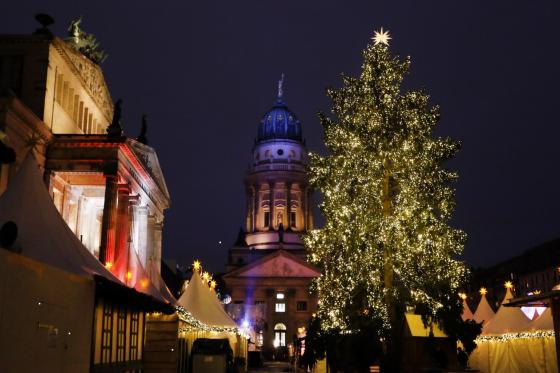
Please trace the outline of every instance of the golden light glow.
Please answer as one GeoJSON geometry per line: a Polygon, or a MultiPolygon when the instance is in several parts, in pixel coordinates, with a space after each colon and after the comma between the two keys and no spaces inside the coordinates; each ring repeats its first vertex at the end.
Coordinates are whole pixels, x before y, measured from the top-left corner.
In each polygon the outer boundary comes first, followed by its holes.
{"type": "Polygon", "coordinates": [[[536,290],[532,293],[535,295],[537,295],[541,294],[541,290],[536,290]]]}
{"type": "Polygon", "coordinates": [[[374,45],[382,44],[388,46],[389,44],[389,40],[393,39],[389,36],[389,31],[384,31],[382,26],[379,31],[375,31],[374,33],[374,37],[372,38],[374,42],[374,45]]]}
{"type": "Polygon", "coordinates": [[[512,289],[513,287],[513,283],[510,281],[506,281],[504,285],[506,289],[512,289]]]}
{"type": "Polygon", "coordinates": [[[202,277],[204,281],[208,281],[210,277],[209,273],[208,272],[204,272],[202,276],[202,277]]]}
{"type": "Polygon", "coordinates": [[[467,295],[464,293],[459,293],[459,297],[463,300],[466,300],[467,299],[467,295]]]}
{"type": "Polygon", "coordinates": [[[485,296],[487,293],[487,289],[485,287],[481,287],[479,291],[479,293],[483,296],[485,296]]]}
{"type": "Polygon", "coordinates": [[[198,272],[201,268],[201,264],[199,260],[195,260],[193,264],[193,269],[198,272]]]}
{"type": "Polygon", "coordinates": [[[110,262],[106,262],[105,267],[110,270],[112,268],[113,264],[113,263],[109,261],[110,262]]]}
{"type": "Polygon", "coordinates": [[[216,281],[212,280],[210,283],[210,287],[213,291],[216,287],[216,281]]]}
{"type": "Polygon", "coordinates": [[[148,280],[147,279],[143,279],[140,284],[141,284],[142,289],[143,288],[146,288],[148,284],[148,280]]]}
{"type": "Polygon", "coordinates": [[[131,280],[132,278],[132,272],[128,271],[126,274],[126,278],[127,280],[131,280]]]}

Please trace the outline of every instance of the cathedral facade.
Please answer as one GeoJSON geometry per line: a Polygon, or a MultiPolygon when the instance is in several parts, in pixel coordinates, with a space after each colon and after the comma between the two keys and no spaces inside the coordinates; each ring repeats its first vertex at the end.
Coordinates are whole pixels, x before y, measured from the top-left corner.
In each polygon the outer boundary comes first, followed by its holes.
{"type": "Polygon", "coordinates": [[[312,195],[305,169],[307,162],[307,153],[300,123],[294,113],[289,110],[284,101],[282,85],[280,80],[276,102],[260,121],[252,155],[251,166],[244,179],[246,194],[246,205],[245,228],[240,234],[235,244],[229,251],[227,271],[223,278],[232,300],[227,309],[231,316],[240,324],[250,329],[255,348],[268,353],[295,347],[295,339],[304,336],[307,323],[316,308],[316,297],[309,293],[310,282],[319,275],[318,271],[306,261],[306,252],[301,237],[309,229],[313,229],[312,195]]]}

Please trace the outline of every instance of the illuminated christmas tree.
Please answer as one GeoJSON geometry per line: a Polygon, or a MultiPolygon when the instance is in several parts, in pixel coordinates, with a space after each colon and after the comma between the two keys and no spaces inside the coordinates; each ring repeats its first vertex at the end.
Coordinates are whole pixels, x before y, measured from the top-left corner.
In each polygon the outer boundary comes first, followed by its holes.
{"type": "Polygon", "coordinates": [[[457,291],[465,279],[466,269],[456,257],[462,253],[465,233],[448,225],[455,206],[452,182],[457,179],[457,174],[443,167],[443,163],[457,152],[459,145],[455,140],[434,136],[434,129],[439,119],[438,107],[429,105],[429,97],[424,91],[403,91],[402,82],[409,69],[410,58],[402,59],[389,52],[389,34],[381,29],[363,52],[364,61],[359,78],[343,77],[342,88],[327,90],[332,102],[332,116],[320,115],[328,156],[313,154],[309,171],[312,185],[323,194],[322,209],[326,219],[325,227],[310,232],[305,238],[311,261],[321,269],[322,274],[315,284],[319,297],[318,313],[324,329],[351,333],[366,328],[377,330],[379,337],[389,337],[409,309],[423,315],[425,320],[440,321],[444,327],[460,322],[461,304],[457,291]]]}

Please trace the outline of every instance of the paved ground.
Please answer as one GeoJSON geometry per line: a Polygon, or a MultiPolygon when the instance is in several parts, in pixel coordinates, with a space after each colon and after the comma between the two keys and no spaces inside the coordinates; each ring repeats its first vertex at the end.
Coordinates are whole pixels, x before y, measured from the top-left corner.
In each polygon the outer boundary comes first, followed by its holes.
{"type": "Polygon", "coordinates": [[[254,368],[249,369],[249,373],[259,373],[280,372],[288,372],[290,368],[289,364],[286,362],[265,362],[263,367],[254,369],[254,368]]]}

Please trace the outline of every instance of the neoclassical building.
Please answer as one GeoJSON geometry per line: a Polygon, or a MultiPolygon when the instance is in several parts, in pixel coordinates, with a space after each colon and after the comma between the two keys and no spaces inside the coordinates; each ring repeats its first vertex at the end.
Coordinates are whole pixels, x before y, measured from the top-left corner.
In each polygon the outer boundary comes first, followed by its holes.
{"type": "Polygon", "coordinates": [[[258,348],[269,351],[278,347],[289,347],[296,336],[302,337],[309,319],[316,308],[316,298],[309,294],[309,282],[320,273],[306,261],[306,252],[300,236],[313,227],[312,194],[306,174],[307,153],[300,123],[294,113],[289,110],[284,101],[281,79],[275,104],[264,116],[259,124],[252,155],[252,164],[244,179],[246,190],[246,207],[245,230],[241,232],[235,244],[229,251],[227,271],[223,278],[233,302],[228,307],[228,312],[238,321],[250,325],[253,331],[252,339],[258,348]]]}
{"type": "Polygon", "coordinates": [[[147,144],[145,120],[139,137],[133,138],[124,135],[121,124],[121,102],[113,103],[98,61],[81,48],[79,21],[73,23],[74,37],[64,39],[54,36],[46,27],[53,20],[43,14],[37,19],[46,23],[31,35],[0,35],[0,200],[7,201],[1,211],[0,229],[15,225],[22,232],[15,242],[13,252],[4,250],[0,261],[8,278],[16,280],[19,273],[30,285],[16,298],[0,292],[6,322],[0,324],[3,333],[11,328],[7,308],[8,302],[15,317],[26,319],[18,326],[22,331],[15,344],[0,337],[1,349],[11,356],[10,363],[0,370],[15,371],[11,366],[39,364],[29,359],[29,350],[38,356],[59,357],[39,362],[43,370],[90,371],[134,371],[143,369],[145,320],[150,311],[172,312],[173,297],[161,279],[160,272],[164,211],[170,206],[170,198],[155,150],[147,144]],[[73,297],[69,291],[76,283],[83,284],[74,299],[66,300],[64,292],[73,297]],[[40,203],[30,209],[28,201],[41,195],[40,203]],[[84,304],[80,310],[67,305],[70,301],[84,304]],[[20,263],[33,263],[36,269],[29,275],[30,264],[15,266],[20,263]],[[52,342],[50,334],[66,331],[52,342]],[[26,198],[21,196],[28,188],[33,195],[26,198]],[[27,205],[24,215],[19,210],[27,205]],[[68,368],[79,363],[81,368],[68,368]],[[39,172],[30,170],[39,165],[39,172]],[[25,334],[30,328],[35,332],[25,334]],[[37,237],[45,241],[43,246],[37,237]]]}

